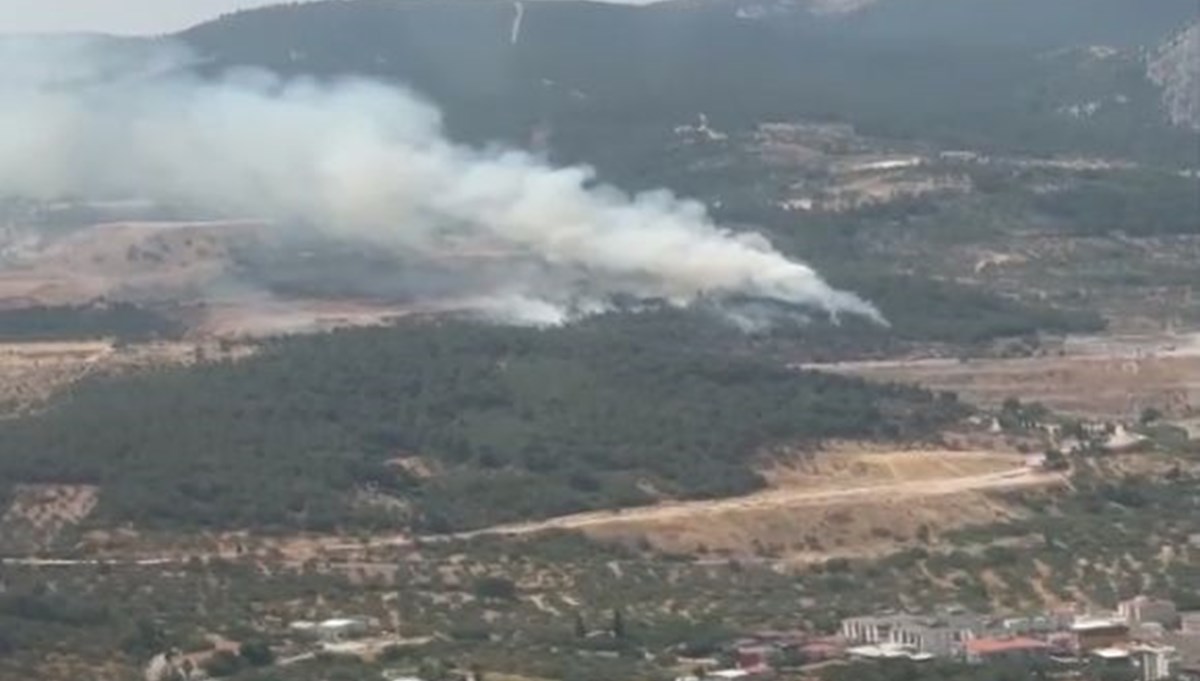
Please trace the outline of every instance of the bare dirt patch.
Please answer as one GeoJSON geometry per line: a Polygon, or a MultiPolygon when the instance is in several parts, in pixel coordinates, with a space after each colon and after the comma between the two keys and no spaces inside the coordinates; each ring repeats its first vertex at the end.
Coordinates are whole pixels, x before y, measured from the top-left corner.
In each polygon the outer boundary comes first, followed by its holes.
{"type": "Polygon", "coordinates": [[[7,510],[0,519],[0,548],[8,552],[32,552],[44,550],[53,545],[64,530],[78,524],[89,516],[99,500],[99,489],[93,486],[79,485],[19,485],[14,488],[12,500],[7,510]]]}
{"type": "Polygon", "coordinates": [[[876,380],[916,383],[932,389],[954,391],[970,401],[995,407],[1008,398],[1016,397],[1026,401],[1039,401],[1057,411],[1083,416],[1134,419],[1146,408],[1153,407],[1173,416],[1188,418],[1200,413],[1200,336],[1195,334],[1073,339],[1064,344],[1062,354],[1014,359],[923,359],[829,364],[814,368],[876,380]]]}
{"type": "Polygon", "coordinates": [[[1026,469],[1021,456],[996,452],[878,451],[861,453],[825,452],[806,461],[768,471],[771,489],[747,496],[711,501],[665,503],[642,508],[579,514],[545,521],[497,527],[463,536],[531,534],[551,530],[577,530],[599,539],[650,545],[662,551],[687,554],[758,555],[805,563],[834,556],[883,554],[908,541],[926,542],[943,530],[975,523],[993,522],[1015,517],[1017,512],[987,493],[1028,487],[1064,484],[1062,477],[1026,469]]]}
{"type": "Polygon", "coordinates": [[[222,343],[209,341],[187,342],[161,342],[119,347],[110,341],[88,342],[41,342],[0,344],[0,418],[16,416],[38,408],[60,390],[92,374],[128,371],[155,366],[188,364],[221,359],[238,359],[254,353],[254,345],[222,343]]]}

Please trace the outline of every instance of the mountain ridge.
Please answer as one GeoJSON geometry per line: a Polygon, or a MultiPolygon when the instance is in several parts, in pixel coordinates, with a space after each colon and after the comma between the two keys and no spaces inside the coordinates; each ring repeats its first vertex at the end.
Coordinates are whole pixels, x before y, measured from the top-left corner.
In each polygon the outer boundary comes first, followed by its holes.
{"type": "Polygon", "coordinates": [[[1200,131],[1200,19],[1165,43],[1149,61],[1148,76],[1163,89],[1163,103],[1168,117],[1175,125],[1184,126],[1200,131]]]}

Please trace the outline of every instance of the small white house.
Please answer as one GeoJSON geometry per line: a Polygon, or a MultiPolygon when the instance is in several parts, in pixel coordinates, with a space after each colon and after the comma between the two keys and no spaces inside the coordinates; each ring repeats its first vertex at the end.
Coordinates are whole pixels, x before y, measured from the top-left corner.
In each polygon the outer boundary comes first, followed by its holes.
{"type": "Polygon", "coordinates": [[[359,618],[337,618],[323,621],[316,626],[318,640],[329,643],[345,641],[367,634],[368,629],[367,621],[359,618]]]}

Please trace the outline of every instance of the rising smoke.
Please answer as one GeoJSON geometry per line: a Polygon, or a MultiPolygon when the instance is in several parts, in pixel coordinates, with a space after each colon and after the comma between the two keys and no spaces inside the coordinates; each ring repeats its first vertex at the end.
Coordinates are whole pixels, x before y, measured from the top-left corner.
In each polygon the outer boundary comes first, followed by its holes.
{"type": "Polygon", "coordinates": [[[426,259],[452,263],[456,253],[490,254],[509,265],[495,268],[480,290],[466,292],[478,310],[548,324],[603,309],[615,297],[662,300],[675,305],[735,295],[880,319],[874,308],[854,295],[831,288],[808,266],[785,258],[758,234],[731,232],[714,225],[701,204],[658,191],[631,196],[598,183],[590,168],[554,168],[522,151],[469,148],[447,140],[437,110],[408,90],[355,79],[327,84],[305,79],[283,81],[260,71],[238,71],[214,80],[191,76],[180,51],[160,46],[129,51],[100,41],[50,42],[26,40],[6,43],[0,57],[0,192],[38,198],[136,196],[223,213],[267,218],[281,225],[302,221],[338,243],[354,244],[410,262],[426,259]]]}

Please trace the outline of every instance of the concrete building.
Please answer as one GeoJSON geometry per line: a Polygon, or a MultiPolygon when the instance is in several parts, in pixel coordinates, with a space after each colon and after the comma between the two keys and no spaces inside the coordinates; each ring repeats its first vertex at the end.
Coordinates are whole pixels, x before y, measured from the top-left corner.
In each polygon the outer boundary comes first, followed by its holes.
{"type": "Polygon", "coordinates": [[[871,644],[849,648],[846,652],[848,657],[852,660],[876,661],[889,660],[904,660],[922,662],[934,659],[934,655],[917,650],[911,646],[892,643],[882,643],[880,644],[871,644]]]}
{"type": "Polygon", "coordinates": [[[1131,658],[1138,673],[1138,681],[1161,681],[1172,677],[1174,673],[1177,659],[1176,650],[1171,646],[1138,645],[1130,649],[1131,658]]]}
{"type": "Polygon", "coordinates": [[[1168,627],[1173,627],[1179,616],[1175,603],[1165,599],[1156,599],[1145,596],[1139,596],[1120,603],[1118,607],[1118,615],[1131,626],[1146,623],[1156,623],[1168,627]]]}
{"type": "Polygon", "coordinates": [[[919,652],[941,657],[955,656],[962,653],[964,644],[985,632],[989,623],[987,619],[973,614],[950,614],[935,616],[923,616],[899,614],[850,618],[842,622],[841,633],[846,640],[857,644],[905,646],[919,652]]]}
{"type": "Polygon", "coordinates": [[[342,642],[362,636],[369,632],[370,627],[367,621],[361,618],[339,618],[326,620],[318,623],[303,621],[298,621],[290,623],[289,628],[294,634],[328,644],[342,642]]]}
{"type": "Polygon", "coordinates": [[[1129,644],[1129,626],[1124,620],[1108,618],[1081,618],[1072,625],[1071,630],[1076,639],[1077,648],[1080,652],[1089,653],[1101,650],[1107,650],[1111,652],[1115,647],[1129,644]]]}
{"type": "Polygon", "coordinates": [[[1068,627],[1074,616],[1066,620],[1065,624],[1060,619],[1048,614],[1034,616],[1009,618],[1002,621],[1000,627],[1001,632],[1007,636],[1027,636],[1033,634],[1043,635],[1059,631],[1068,627]]]}
{"type": "Polygon", "coordinates": [[[336,643],[362,636],[368,632],[368,626],[365,620],[357,618],[338,618],[326,620],[318,624],[316,629],[319,640],[328,643],[336,643]]]}
{"type": "Polygon", "coordinates": [[[1025,637],[1013,637],[1011,638],[977,638],[966,642],[964,647],[967,660],[973,663],[985,663],[1007,661],[1026,661],[1049,657],[1051,646],[1043,641],[1025,637]]]}
{"type": "Polygon", "coordinates": [[[1188,611],[1179,614],[1180,629],[1183,633],[1196,634],[1200,634],[1200,611],[1188,611]]]}

